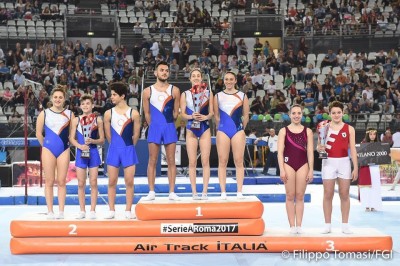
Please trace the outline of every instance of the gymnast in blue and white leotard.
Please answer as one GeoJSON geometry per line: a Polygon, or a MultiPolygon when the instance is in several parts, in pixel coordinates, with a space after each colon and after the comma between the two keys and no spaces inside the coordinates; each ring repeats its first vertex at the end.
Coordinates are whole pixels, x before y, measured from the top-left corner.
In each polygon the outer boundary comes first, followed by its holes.
{"type": "MultiPolygon", "coordinates": [[[[98,167],[101,163],[101,161],[98,149],[96,144],[90,144],[89,147],[90,157],[88,158],[82,158],[81,153],[82,155],[82,150],[78,149],[76,149],[76,160],[75,164],[77,167],[85,169],[88,168],[98,167]]],[[[82,129],[83,129],[81,125],[80,124],[80,117],[78,117],[78,120],[76,134],[77,142],[82,145],[85,145],[85,139],[83,135],[82,129]]],[[[91,131],[90,138],[95,140],[99,138],[99,134],[97,120],[97,116],[94,122],[93,128],[91,131]]]]}
{"type": "Polygon", "coordinates": [[[43,147],[49,150],[56,158],[60,156],[63,152],[69,148],[69,134],[71,115],[71,111],[66,109],[58,113],[49,108],[44,110],[44,127],[45,135],[43,145],[43,147]]]}
{"type": "Polygon", "coordinates": [[[107,164],[118,168],[121,164],[125,168],[134,165],[138,163],[138,160],[132,137],[133,133],[132,108],[129,108],[126,113],[121,115],[116,112],[115,107],[111,109],[111,140],[107,155],[107,164]]]}
{"type": "Polygon", "coordinates": [[[75,118],[72,112],[64,108],[66,97],[65,87],[58,85],[53,90],[51,94],[51,99],[52,107],[44,110],[38,115],[36,126],[36,136],[39,142],[43,146],[41,157],[42,164],[45,175],[45,193],[46,203],[48,211],[47,215],[47,219],[64,219],[64,210],[66,195],[66,180],[70,159],[69,139],[70,127],[70,122],[75,118]],[[59,214],[56,216],[53,211],[54,189],[55,180],[57,180],[58,191],[57,191],[59,210],[59,214]],[[42,135],[44,130],[45,136],[42,135]]]}
{"type": "Polygon", "coordinates": [[[218,104],[219,112],[219,123],[218,130],[225,133],[231,140],[237,132],[244,130],[242,119],[243,113],[243,103],[245,96],[244,92],[238,91],[232,94],[229,94],[223,91],[216,94],[218,104]]]}
{"type": "Polygon", "coordinates": [[[202,73],[200,69],[193,69],[190,73],[190,80],[192,84],[192,88],[196,91],[197,90],[196,86],[203,86],[204,92],[193,95],[192,89],[183,92],[180,100],[181,116],[183,119],[187,120],[186,147],[189,161],[189,175],[192,191],[192,196],[194,200],[207,200],[208,198],[207,193],[210,174],[210,165],[209,163],[211,147],[211,134],[208,121],[213,116],[213,96],[209,89],[207,88],[205,83],[202,83],[203,79],[202,73]],[[198,147],[200,147],[201,159],[201,164],[203,171],[203,187],[201,196],[197,194],[196,174],[196,170],[198,155],[197,156],[198,147]],[[200,128],[192,128],[193,122],[198,120],[200,123],[200,128]]]}
{"type": "Polygon", "coordinates": [[[232,148],[233,157],[235,162],[237,186],[237,198],[240,199],[244,198],[242,192],[244,177],[244,168],[243,157],[246,141],[246,137],[244,133],[244,129],[246,126],[249,119],[249,105],[247,97],[244,93],[238,90],[236,86],[237,81],[236,74],[232,72],[227,72],[224,77],[225,90],[216,94],[214,101],[214,113],[216,122],[218,126],[218,130],[216,138],[216,143],[217,147],[219,164],[218,169],[218,174],[221,190],[221,200],[227,200],[226,189],[226,173],[230,150],[232,148]]]}
{"type": "Polygon", "coordinates": [[[154,86],[150,86],[150,109],[151,121],[148,132],[148,143],[163,144],[177,143],[177,136],[174,122],[174,118],[173,114],[174,110],[175,99],[173,96],[173,85],[169,85],[169,86],[165,92],[158,91],[154,86]]]}
{"type": "MultiPolygon", "coordinates": [[[[200,128],[198,129],[193,129],[191,128],[193,121],[193,119],[189,119],[186,126],[187,130],[188,130],[192,131],[195,136],[196,134],[196,137],[200,138],[205,131],[209,129],[209,122],[208,120],[200,122],[200,128]]],[[[191,90],[188,90],[184,92],[186,101],[186,114],[190,116],[191,115],[195,112],[194,107],[194,103],[191,90]]],[[[209,114],[209,104],[210,92],[208,89],[204,92],[204,96],[202,101],[200,104],[200,109],[199,113],[206,116],[209,114]]]]}

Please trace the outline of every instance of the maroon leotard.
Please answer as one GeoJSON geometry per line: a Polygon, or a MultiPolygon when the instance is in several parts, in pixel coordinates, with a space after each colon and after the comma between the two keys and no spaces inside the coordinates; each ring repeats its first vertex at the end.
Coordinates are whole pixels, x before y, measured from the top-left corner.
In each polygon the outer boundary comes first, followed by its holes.
{"type": "Polygon", "coordinates": [[[308,163],[307,152],[307,129],[305,126],[302,132],[298,133],[294,133],[289,130],[288,127],[285,127],[286,131],[285,140],[285,146],[283,154],[284,156],[284,162],[291,167],[297,172],[303,165],[308,163]]]}

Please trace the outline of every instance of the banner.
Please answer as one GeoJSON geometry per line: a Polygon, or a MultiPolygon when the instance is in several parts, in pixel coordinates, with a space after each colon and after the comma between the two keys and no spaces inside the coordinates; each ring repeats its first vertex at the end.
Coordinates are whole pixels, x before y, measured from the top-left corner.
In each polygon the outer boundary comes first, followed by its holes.
{"type": "MultiPolygon", "coordinates": [[[[24,186],[27,182],[29,187],[40,186],[40,161],[28,161],[27,164],[28,169],[26,178],[25,173],[25,162],[16,162],[12,164],[12,178],[14,187],[19,187],[24,186]]],[[[76,171],[75,162],[70,162],[68,170],[66,184],[73,179],[77,178],[76,175],[76,171]]],[[[45,183],[45,173],[42,168],[43,186],[45,183]]],[[[57,182],[56,178],[54,185],[56,186],[57,182]]]]}
{"type": "Polygon", "coordinates": [[[366,143],[356,144],[356,148],[358,160],[358,164],[361,166],[373,165],[390,164],[391,164],[390,149],[390,145],[387,143],[374,142],[376,143],[366,143]]]}

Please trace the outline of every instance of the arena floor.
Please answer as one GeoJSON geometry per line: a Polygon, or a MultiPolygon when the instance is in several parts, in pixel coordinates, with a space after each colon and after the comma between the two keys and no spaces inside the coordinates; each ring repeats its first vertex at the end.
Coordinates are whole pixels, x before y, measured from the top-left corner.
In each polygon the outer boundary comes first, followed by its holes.
{"type": "MultiPolygon", "coordinates": [[[[9,228],[11,220],[27,213],[46,212],[46,206],[0,206],[1,215],[0,224],[0,265],[27,265],[31,266],[38,265],[108,265],[189,265],[250,266],[281,265],[309,265],[310,261],[306,258],[291,258],[285,259],[281,253],[272,254],[240,253],[216,254],[161,254],[141,255],[136,254],[128,255],[104,255],[100,254],[92,255],[72,255],[68,254],[48,255],[11,255],[9,247],[9,242],[11,237],[9,228]]],[[[351,202],[352,206],[351,210],[350,223],[353,228],[374,228],[393,237],[393,255],[391,259],[374,258],[365,260],[348,259],[344,260],[347,265],[400,265],[400,229],[399,225],[400,217],[400,201],[385,201],[383,212],[365,212],[358,201],[352,197],[351,202]]],[[[305,232],[320,232],[323,225],[322,196],[322,185],[309,185],[306,191],[312,195],[311,203],[306,203],[304,216],[303,227],[305,232]]],[[[267,228],[282,229],[288,229],[284,203],[264,203],[264,212],[263,216],[267,228]]],[[[333,221],[333,231],[339,231],[341,218],[338,194],[336,192],[334,200],[333,221]]],[[[318,260],[318,265],[342,265],[343,260],[331,254],[328,258],[318,260]]],[[[262,188],[273,191],[283,189],[280,185],[269,185],[262,188]]],[[[66,212],[75,214],[78,210],[78,206],[66,206],[66,212]]],[[[99,205],[97,211],[99,216],[107,210],[107,206],[99,205]]],[[[117,211],[123,211],[124,206],[118,204],[117,211]]],[[[396,194],[400,194],[400,188],[397,188],[396,194]]],[[[386,186],[381,190],[387,190],[386,186]]]]}

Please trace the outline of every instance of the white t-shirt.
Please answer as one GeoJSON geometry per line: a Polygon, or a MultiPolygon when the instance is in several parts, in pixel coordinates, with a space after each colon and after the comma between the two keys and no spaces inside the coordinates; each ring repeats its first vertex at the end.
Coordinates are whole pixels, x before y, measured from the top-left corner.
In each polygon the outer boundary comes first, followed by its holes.
{"type": "Polygon", "coordinates": [[[269,145],[270,152],[277,152],[278,135],[274,135],[276,136],[262,137],[261,139],[266,142],[268,142],[268,147],[269,145]]]}
{"type": "Polygon", "coordinates": [[[173,47],[172,52],[175,53],[180,53],[180,46],[181,44],[179,40],[177,41],[173,40],[175,41],[172,41],[172,49],[173,47]]]}

